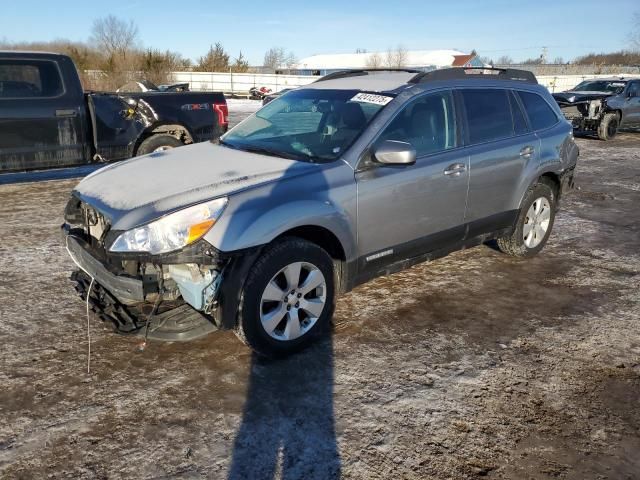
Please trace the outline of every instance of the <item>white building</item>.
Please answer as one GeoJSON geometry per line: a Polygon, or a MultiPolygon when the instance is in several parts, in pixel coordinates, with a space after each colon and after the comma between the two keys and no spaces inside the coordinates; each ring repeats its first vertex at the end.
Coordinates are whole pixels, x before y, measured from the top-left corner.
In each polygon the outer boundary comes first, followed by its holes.
{"type": "MultiPolygon", "coordinates": [[[[388,67],[387,60],[388,52],[367,52],[368,53],[332,54],[315,55],[301,59],[292,69],[292,73],[315,75],[324,75],[338,70],[370,68],[375,65],[380,68],[388,67]]],[[[418,50],[404,52],[405,57],[403,62],[403,67],[428,71],[440,68],[455,66],[483,66],[476,55],[471,55],[455,50],[418,50]]],[[[396,54],[392,49],[391,54],[396,54]]]]}

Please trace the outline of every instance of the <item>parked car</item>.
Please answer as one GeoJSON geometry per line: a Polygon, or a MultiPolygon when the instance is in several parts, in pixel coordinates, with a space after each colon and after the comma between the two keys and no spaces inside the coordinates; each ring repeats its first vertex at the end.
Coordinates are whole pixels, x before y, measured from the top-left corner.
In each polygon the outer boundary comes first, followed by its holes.
{"type": "Polygon", "coordinates": [[[527,258],[540,252],[550,236],[561,195],[571,185],[578,154],[571,127],[546,89],[528,71],[485,69],[443,69],[428,73],[411,71],[364,71],[336,73],[277,98],[224,135],[218,144],[206,143],[146,156],[93,173],[76,186],[66,207],[64,232],[69,252],[80,269],[72,275],[78,290],[94,311],[122,332],[146,331],[152,338],[191,339],[219,328],[234,329],[240,338],[262,355],[281,355],[300,349],[328,329],[336,296],[375,277],[495,239],[500,250],[509,255],[527,258]]]}
{"type": "Polygon", "coordinates": [[[269,94],[263,97],[262,102],[263,106],[282,95],[294,89],[292,88],[284,88],[284,89],[269,94]]]}
{"type": "Polygon", "coordinates": [[[554,94],[553,96],[561,108],[565,116],[572,124],[575,131],[593,133],[603,140],[610,140],[615,136],[619,128],[640,126],[640,79],[609,78],[601,79],[585,80],[571,90],[554,94]]]}
{"type": "Polygon", "coordinates": [[[7,51],[0,54],[0,171],[19,171],[86,164],[95,161],[115,161],[150,152],[208,140],[216,139],[227,130],[227,105],[223,94],[214,92],[202,93],[185,92],[181,93],[149,92],[124,94],[84,92],[75,66],[68,56],[49,53],[7,51]]]}

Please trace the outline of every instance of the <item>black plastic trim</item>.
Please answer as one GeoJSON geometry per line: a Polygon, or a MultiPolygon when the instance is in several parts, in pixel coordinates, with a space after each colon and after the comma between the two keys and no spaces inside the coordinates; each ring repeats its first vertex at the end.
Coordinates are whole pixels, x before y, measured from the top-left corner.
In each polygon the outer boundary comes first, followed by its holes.
{"type": "Polygon", "coordinates": [[[493,67],[455,67],[435,70],[428,72],[421,72],[408,81],[412,84],[424,83],[434,81],[443,81],[465,79],[488,79],[502,81],[518,81],[533,84],[538,84],[536,77],[532,72],[524,70],[514,69],[508,69],[493,67]],[[488,70],[492,73],[483,73],[488,70]]]}
{"type": "Polygon", "coordinates": [[[365,259],[375,252],[371,252],[358,258],[354,265],[347,266],[350,268],[357,268],[357,274],[354,280],[348,285],[347,291],[376,277],[401,271],[413,265],[426,261],[440,258],[458,250],[478,245],[512,231],[519,214],[520,210],[510,210],[423,237],[401,244],[388,247],[393,250],[393,254],[370,261],[365,259]]]}

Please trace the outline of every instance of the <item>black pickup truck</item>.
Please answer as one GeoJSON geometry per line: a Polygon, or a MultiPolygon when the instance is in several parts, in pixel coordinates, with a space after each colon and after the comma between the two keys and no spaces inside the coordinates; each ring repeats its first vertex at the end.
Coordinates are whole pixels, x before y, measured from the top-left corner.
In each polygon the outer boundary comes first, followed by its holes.
{"type": "Polygon", "coordinates": [[[78,165],[101,161],[114,161],[186,144],[216,139],[228,129],[228,111],[226,101],[221,92],[174,92],[114,93],[84,92],[74,63],[69,57],[61,54],[34,52],[0,51],[0,172],[20,171],[78,165]]]}

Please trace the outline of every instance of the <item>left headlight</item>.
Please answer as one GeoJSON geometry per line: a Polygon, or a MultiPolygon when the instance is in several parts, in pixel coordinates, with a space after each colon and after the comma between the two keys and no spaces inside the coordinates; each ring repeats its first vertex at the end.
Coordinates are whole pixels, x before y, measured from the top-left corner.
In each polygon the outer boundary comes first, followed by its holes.
{"type": "Polygon", "coordinates": [[[121,234],[112,245],[109,250],[113,252],[147,252],[153,254],[167,253],[181,248],[194,242],[202,237],[210,230],[221,215],[228,201],[226,197],[193,206],[168,215],[146,225],[129,230],[121,234]]]}

